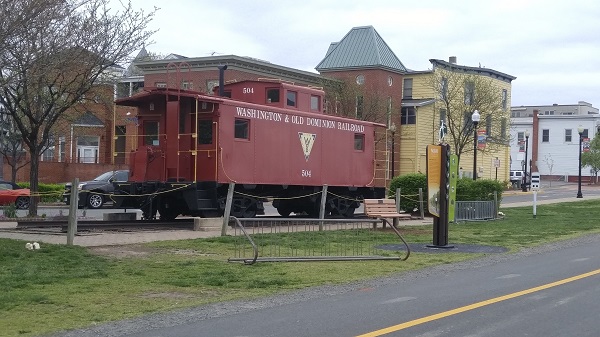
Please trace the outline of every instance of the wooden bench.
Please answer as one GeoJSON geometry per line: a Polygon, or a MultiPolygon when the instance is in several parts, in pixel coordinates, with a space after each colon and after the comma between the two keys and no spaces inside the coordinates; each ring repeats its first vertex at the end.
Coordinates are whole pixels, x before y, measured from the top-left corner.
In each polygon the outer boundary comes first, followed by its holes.
{"type": "MultiPolygon", "coordinates": [[[[411,214],[401,213],[397,212],[396,204],[394,199],[363,199],[364,207],[364,211],[366,216],[371,218],[390,219],[394,219],[395,223],[397,221],[395,219],[411,219],[411,214]]],[[[385,220],[383,223],[385,228],[385,220]]]]}

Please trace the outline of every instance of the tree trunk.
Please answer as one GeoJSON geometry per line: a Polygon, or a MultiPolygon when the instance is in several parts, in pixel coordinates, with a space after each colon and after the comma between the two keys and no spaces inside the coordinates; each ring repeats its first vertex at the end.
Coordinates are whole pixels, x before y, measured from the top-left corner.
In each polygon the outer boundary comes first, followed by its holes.
{"type": "Polygon", "coordinates": [[[38,193],[37,194],[38,189],[39,165],[39,160],[40,156],[37,150],[31,151],[30,174],[30,188],[31,194],[29,212],[29,217],[37,217],[38,204],[39,200],[38,193]]]}

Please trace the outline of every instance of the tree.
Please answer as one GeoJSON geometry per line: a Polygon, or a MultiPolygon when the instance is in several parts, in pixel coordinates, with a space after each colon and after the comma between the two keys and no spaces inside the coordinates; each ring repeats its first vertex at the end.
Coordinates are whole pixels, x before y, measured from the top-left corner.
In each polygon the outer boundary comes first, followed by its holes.
{"type": "MultiPolygon", "coordinates": [[[[426,85],[430,86],[438,99],[434,105],[437,112],[444,111],[447,131],[446,140],[452,147],[460,162],[460,158],[463,153],[473,152],[474,132],[471,115],[477,109],[482,116],[477,129],[486,129],[486,147],[484,152],[491,152],[507,146],[509,139],[507,128],[508,120],[506,111],[503,106],[502,93],[497,81],[491,77],[476,73],[458,70],[452,71],[441,67],[436,69],[426,85]]],[[[437,122],[438,126],[443,115],[437,122]]]]}
{"type": "MultiPolygon", "coordinates": [[[[38,189],[38,175],[40,154],[47,148],[57,120],[69,114],[73,106],[80,103],[87,93],[97,85],[111,83],[118,74],[119,64],[124,64],[132,53],[147,44],[154,32],[146,29],[157,9],[147,13],[132,10],[131,3],[120,3],[120,8],[112,10],[109,6],[115,1],[105,0],[0,0],[0,12],[3,18],[0,27],[0,103],[12,118],[28,151],[31,162],[30,187],[34,194],[38,189]]],[[[29,211],[30,215],[37,215],[37,199],[33,198],[29,211]]]]}
{"type": "MultiPolygon", "coordinates": [[[[544,158],[544,162],[545,162],[549,170],[549,174],[552,175],[553,172],[554,160],[551,155],[552,154],[546,154],[544,158]]],[[[549,185],[551,188],[551,182],[552,180],[550,178],[549,185]]]]}
{"type": "Polygon", "coordinates": [[[598,180],[598,172],[600,172],[600,137],[596,136],[590,143],[589,151],[581,153],[581,166],[585,167],[589,166],[594,174],[596,184],[598,180]]]}
{"type": "Polygon", "coordinates": [[[17,171],[29,163],[25,155],[23,148],[23,143],[22,136],[16,127],[12,117],[5,113],[4,109],[0,106],[0,178],[4,179],[2,172],[4,161],[11,167],[11,176],[10,181],[14,183],[16,182],[17,171]]]}

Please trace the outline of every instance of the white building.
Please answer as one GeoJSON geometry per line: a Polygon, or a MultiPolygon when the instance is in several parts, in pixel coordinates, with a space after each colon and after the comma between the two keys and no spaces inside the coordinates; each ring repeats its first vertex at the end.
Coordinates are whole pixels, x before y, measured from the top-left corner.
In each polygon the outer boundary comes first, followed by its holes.
{"type": "MultiPolygon", "coordinates": [[[[563,179],[573,182],[577,182],[579,171],[579,137],[578,128],[582,130],[582,139],[590,141],[600,133],[600,116],[599,109],[586,102],[581,101],[576,105],[563,105],[527,106],[511,107],[511,170],[524,170],[525,156],[530,164],[527,168],[527,172],[539,172],[542,177],[554,180],[563,179]]],[[[592,174],[588,168],[582,168],[582,181],[589,181],[592,174]]]]}

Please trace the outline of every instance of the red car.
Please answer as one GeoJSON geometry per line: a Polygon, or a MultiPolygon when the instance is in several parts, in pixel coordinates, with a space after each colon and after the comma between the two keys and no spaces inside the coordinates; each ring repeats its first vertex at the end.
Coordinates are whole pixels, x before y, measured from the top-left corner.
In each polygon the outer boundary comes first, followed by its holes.
{"type": "Polygon", "coordinates": [[[17,209],[28,209],[30,202],[30,189],[23,188],[11,182],[0,181],[0,206],[14,204],[17,209]]]}

